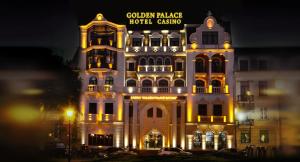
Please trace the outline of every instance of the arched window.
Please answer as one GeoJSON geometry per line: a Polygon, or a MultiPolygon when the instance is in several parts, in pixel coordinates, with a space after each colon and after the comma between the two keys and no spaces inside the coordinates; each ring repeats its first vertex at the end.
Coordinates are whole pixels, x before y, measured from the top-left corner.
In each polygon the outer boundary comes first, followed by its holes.
{"type": "Polygon", "coordinates": [[[213,56],[212,57],[212,66],[211,64],[212,72],[215,73],[224,73],[225,69],[225,57],[223,55],[217,54],[213,56]]]}
{"type": "Polygon", "coordinates": [[[145,80],[142,82],[142,87],[152,87],[152,83],[151,80],[147,80],[149,79],[145,80]]]}
{"type": "Polygon", "coordinates": [[[156,114],[157,118],[162,118],[163,114],[162,110],[159,108],[156,109],[156,114]]]}
{"type": "Polygon", "coordinates": [[[185,81],[181,80],[177,79],[179,80],[175,80],[174,85],[176,87],[184,87],[184,82],[185,81]]]}
{"type": "Polygon", "coordinates": [[[196,58],[195,67],[195,71],[199,73],[204,72],[206,72],[205,66],[205,62],[204,59],[200,58],[196,58]]]}
{"type": "Polygon", "coordinates": [[[218,80],[212,80],[212,87],[221,87],[221,82],[218,80]]]}
{"type": "Polygon", "coordinates": [[[130,80],[128,80],[127,83],[127,87],[136,87],[136,81],[132,79],[130,80]]]}
{"type": "Polygon", "coordinates": [[[214,135],[212,131],[208,131],[207,133],[206,131],[206,148],[209,149],[213,149],[214,147],[214,135]]]}
{"type": "Polygon", "coordinates": [[[147,62],[145,58],[141,58],[139,62],[139,65],[146,65],[147,62]]]}
{"type": "Polygon", "coordinates": [[[152,58],[150,58],[148,59],[149,65],[154,65],[155,63],[154,64],[154,59],[152,58]]]}
{"type": "Polygon", "coordinates": [[[198,130],[194,132],[193,141],[193,146],[196,148],[202,148],[202,135],[201,131],[198,130]]]}
{"type": "Polygon", "coordinates": [[[170,58],[166,57],[168,58],[165,58],[164,63],[165,61],[165,65],[171,65],[171,62],[170,58]]]}
{"type": "Polygon", "coordinates": [[[105,81],[105,85],[113,85],[114,80],[113,77],[109,76],[107,77],[106,77],[105,81]]]}
{"type": "Polygon", "coordinates": [[[156,64],[158,65],[162,65],[163,63],[163,61],[161,57],[158,57],[156,60],[156,64]]]}
{"type": "Polygon", "coordinates": [[[218,148],[220,149],[228,147],[227,146],[227,136],[226,132],[221,132],[219,133],[218,144],[218,148]]]}
{"type": "Polygon", "coordinates": [[[97,85],[97,78],[95,76],[91,76],[93,77],[90,77],[89,82],[90,85],[97,85]]]}
{"type": "Polygon", "coordinates": [[[168,81],[163,79],[161,81],[160,79],[158,83],[159,87],[168,87],[168,81]]]}
{"type": "Polygon", "coordinates": [[[205,87],[205,82],[201,80],[196,80],[195,83],[196,87],[205,87]]]}
{"type": "Polygon", "coordinates": [[[212,92],[215,93],[220,93],[221,91],[221,82],[218,80],[212,80],[212,92]]]}
{"type": "Polygon", "coordinates": [[[148,118],[152,118],[153,116],[153,108],[151,108],[147,110],[147,116],[148,118]]]}

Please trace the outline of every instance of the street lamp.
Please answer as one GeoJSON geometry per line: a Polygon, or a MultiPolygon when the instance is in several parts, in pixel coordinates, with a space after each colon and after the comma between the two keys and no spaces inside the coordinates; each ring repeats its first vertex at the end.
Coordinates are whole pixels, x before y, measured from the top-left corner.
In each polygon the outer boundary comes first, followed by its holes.
{"type": "Polygon", "coordinates": [[[71,124],[71,118],[73,117],[74,111],[74,110],[70,108],[66,110],[66,115],[68,118],[68,138],[69,136],[68,141],[69,146],[68,151],[68,162],[72,161],[71,160],[71,126],[70,128],[71,124]]]}

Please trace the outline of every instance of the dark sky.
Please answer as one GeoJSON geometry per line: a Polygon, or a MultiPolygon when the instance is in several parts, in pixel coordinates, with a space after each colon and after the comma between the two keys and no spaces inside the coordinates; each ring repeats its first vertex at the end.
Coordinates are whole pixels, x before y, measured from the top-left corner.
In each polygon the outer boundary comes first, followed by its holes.
{"type": "Polygon", "coordinates": [[[36,1],[32,0],[20,1],[11,0],[6,2],[1,1],[0,10],[1,25],[0,36],[0,46],[33,46],[54,48],[59,54],[69,58],[75,53],[79,44],[79,30],[78,25],[87,23],[95,17],[96,13],[101,12],[109,20],[114,22],[124,24],[128,22],[125,16],[127,11],[183,11],[184,23],[201,23],[208,10],[212,11],[214,16],[231,22],[231,28],[233,43],[233,47],[265,47],[300,46],[299,32],[300,26],[300,11],[297,7],[296,1],[288,0],[277,2],[278,1],[263,0],[259,1],[253,0],[249,1],[235,0],[207,0],[207,2],[200,0],[115,0],[48,0],[36,1]]]}

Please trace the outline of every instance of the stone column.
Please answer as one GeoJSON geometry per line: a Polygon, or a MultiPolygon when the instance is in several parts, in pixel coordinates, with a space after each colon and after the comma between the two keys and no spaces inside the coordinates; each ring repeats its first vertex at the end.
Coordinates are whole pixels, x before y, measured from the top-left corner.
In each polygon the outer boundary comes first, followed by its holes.
{"type": "Polygon", "coordinates": [[[232,148],[232,143],[233,135],[227,135],[227,148],[232,148]]]}
{"type": "Polygon", "coordinates": [[[214,135],[214,150],[218,150],[218,139],[219,135],[214,135]]]}
{"type": "Polygon", "coordinates": [[[132,130],[132,141],[133,139],[132,144],[133,148],[136,148],[137,146],[137,115],[138,105],[138,101],[134,101],[133,104],[133,115],[132,130]]]}
{"type": "Polygon", "coordinates": [[[172,102],[172,147],[176,147],[177,137],[177,102],[172,102]]]}
{"type": "Polygon", "coordinates": [[[206,150],[206,135],[204,134],[202,134],[202,150],[206,150]]]}
{"type": "Polygon", "coordinates": [[[125,104],[124,113],[125,111],[124,118],[124,123],[125,121],[124,126],[124,146],[127,147],[128,147],[129,143],[129,102],[130,102],[129,100],[125,100],[124,102],[125,104]]]}
{"type": "Polygon", "coordinates": [[[181,101],[180,103],[181,107],[181,113],[180,118],[181,116],[180,121],[181,119],[180,124],[180,130],[181,142],[181,146],[184,150],[185,146],[185,116],[186,118],[185,113],[185,101],[181,101]]]}

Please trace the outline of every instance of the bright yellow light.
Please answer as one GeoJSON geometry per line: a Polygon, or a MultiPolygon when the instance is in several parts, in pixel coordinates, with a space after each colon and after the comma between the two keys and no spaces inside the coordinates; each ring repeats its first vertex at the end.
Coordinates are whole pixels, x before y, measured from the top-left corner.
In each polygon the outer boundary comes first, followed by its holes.
{"type": "Polygon", "coordinates": [[[196,85],[193,85],[192,90],[193,88],[193,93],[196,93],[196,85]]]}
{"type": "Polygon", "coordinates": [[[215,23],[213,19],[212,18],[208,18],[210,19],[207,19],[206,23],[208,28],[211,29],[212,29],[215,23]]]}
{"type": "Polygon", "coordinates": [[[128,91],[129,93],[133,93],[133,87],[128,87],[128,91]]]}
{"type": "Polygon", "coordinates": [[[191,44],[191,48],[194,49],[196,49],[198,47],[197,42],[196,44],[195,42],[191,44]]]}
{"type": "Polygon", "coordinates": [[[69,118],[73,116],[74,112],[74,110],[70,108],[66,110],[66,114],[69,118]]]}
{"type": "Polygon", "coordinates": [[[198,122],[202,121],[201,120],[201,116],[199,114],[198,116],[198,122]]]}
{"type": "Polygon", "coordinates": [[[212,93],[212,85],[209,85],[208,93],[212,93]]]}
{"type": "Polygon", "coordinates": [[[87,47],[87,33],[82,31],[81,34],[81,46],[83,49],[87,47]]]}
{"type": "Polygon", "coordinates": [[[225,85],[225,93],[229,93],[229,89],[228,85],[225,85]]]}
{"type": "Polygon", "coordinates": [[[232,123],[233,123],[234,117],[234,113],[233,102],[231,97],[230,96],[228,101],[229,103],[228,107],[229,109],[229,122],[232,123]]]}
{"type": "Polygon", "coordinates": [[[119,31],[117,33],[117,48],[122,48],[123,46],[123,32],[119,31]]]}
{"type": "Polygon", "coordinates": [[[158,89],[157,87],[153,87],[152,89],[153,93],[157,93],[158,89]]]}
{"type": "Polygon", "coordinates": [[[118,97],[118,121],[122,121],[123,113],[123,106],[122,108],[123,104],[122,97],[120,94],[118,97]]]}
{"type": "Polygon", "coordinates": [[[133,100],[176,100],[177,98],[177,96],[131,96],[130,99],[133,100]]]}
{"type": "Polygon", "coordinates": [[[229,49],[230,47],[230,43],[229,42],[225,42],[224,45],[224,49],[229,49]]]}
{"type": "Polygon", "coordinates": [[[215,121],[214,120],[214,117],[212,115],[211,117],[211,122],[215,121]]]}
{"type": "Polygon", "coordinates": [[[223,121],[225,124],[226,120],[226,116],[223,117],[223,121]]]}
{"type": "Polygon", "coordinates": [[[192,102],[190,101],[188,102],[187,103],[187,122],[192,122],[192,102]]]}
{"type": "Polygon", "coordinates": [[[246,91],[246,93],[249,97],[251,95],[251,91],[246,91]]]}

